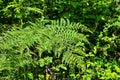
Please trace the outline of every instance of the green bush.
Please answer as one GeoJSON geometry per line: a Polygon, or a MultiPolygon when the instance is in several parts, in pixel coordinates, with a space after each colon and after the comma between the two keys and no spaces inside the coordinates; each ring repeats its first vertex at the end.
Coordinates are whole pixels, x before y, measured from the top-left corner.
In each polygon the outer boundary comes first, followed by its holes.
{"type": "Polygon", "coordinates": [[[88,0],[57,0],[17,0],[0,0],[0,80],[54,80],[58,79],[65,80],[102,80],[100,79],[107,80],[119,80],[120,78],[120,33],[120,13],[119,0],[88,0]]]}
{"type": "Polygon", "coordinates": [[[61,20],[53,21],[48,21],[44,20],[40,21],[39,20],[35,23],[31,23],[31,26],[27,27],[23,29],[19,28],[14,28],[10,31],[7,31],[2,37],[1,35],[0,42],[1,40],[0,46],[1,58],[0,62],[1,79],[26,79],[24,80],[31,79],[46,78],[47,80],[61,78],[61,79],[65,78],[90,80],[95,79],[118,79],[120,78],[119,65],[117,62],[117,54],[119,57],[119,52],[117,52],[117,48],[118,44],[116,41],[119,42],[119,36],[115,35],[114,33],[109,37],[108,33],[108,29],[113,27],[112,26],[106,25],[103,30],[98,37],[96,41],[97,41],[95,45],[88,41],[89,35],[93,33],[85,26],[79,23],[75,23],[68,21],[70,20],[59,19],[61,20]],[[112,55],[116,55],[116,57],[114,56],[112,55]],[[82,34],[85,33],[86,35],[82,34]],[[7,70],[7,75],[6,73],[7,70]]]}
{"type": "Polygon", "coordinates": [[[42,8],[43,6],[43,2],[40,0],[34,0],[36,1],[32,0],[12,0],[4,1],[6,0],[1,0],[0,4],[1,4],[0,14],[1,16],[0,21],[2,21],[4,23],[11,24],[18,23],[22,24],[24,22],[31,21],[29,20],[33,21],[37,18],[41,18],[43,16],[43,12],[42,8]]]}
{"type": "MultiPolygon", "coordinates": [[[[80,65],[80,63],[84,64],[83,58],[85,58],[81,56],[85,56],[85,49],[84,42],[88,43],[88,41],[85,35],[77,32],[77,29],[83,29],[84,27],[84,26],[78,23],[70,23],[67,19],[67,23],[65,20],[61,19],[59,24],[59,20],[57,21],[52,21],[52,23],[47,25],[43,25],[45,24],[41,22],[39,22],[35,24],[34,23],[32,27],[28,27],[24,29],[14,29],[14,28],[3,35],[3,37],[1,37],[1,42],[0,46],[2,46],[1,48],[1,52],[3,56],[4,54],[4,61],[3,59],[1,61],[1,70],[4,70],[4,66],[7,65],[6,67],[7,67],[6,69],[10,68],[10,71],[14,71],[11,69],[19,68],[20,66],[23,67],[26,65],[33,64],[32,61],[33,59],[33,62],[35,58],[35,62],[37,66],[38,62],[40,58],[40,62],[42,61],[41,57],[44,57],[48,55],[51,55],[51,57],[59,58],[61,57],[62,59],[60,63],[64,63],[75,66],[75,64],[80,65]],[[5,60],[7,63],[7,59],[9,64],[7,64],[3,65],[2,66],[2,62],[4,64],[4,62],[5,60]],[[10,55],[12,56],[9,56],[10,55]],[[43,55],[45,56],[42,56],[43,55]],[[7,56],[9,57],[6,57],[7,56]]],[[[43,62],[42,60],[43,64],[41,63],[40,66],[44,67],[44,60],[43,62]]],[[[16,73],[15,71],[14,73],[16,73]]]]}

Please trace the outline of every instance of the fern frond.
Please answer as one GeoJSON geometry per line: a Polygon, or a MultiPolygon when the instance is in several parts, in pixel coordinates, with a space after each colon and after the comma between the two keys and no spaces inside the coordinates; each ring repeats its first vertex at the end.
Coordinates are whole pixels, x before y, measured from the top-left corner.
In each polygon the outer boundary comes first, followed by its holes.
{"type": "Polygon", "coordinates": [[[34,12],[38,13],[43,14],[43,11],[41,9],[33,7],[24,7],[25,10],[34,12]]]}

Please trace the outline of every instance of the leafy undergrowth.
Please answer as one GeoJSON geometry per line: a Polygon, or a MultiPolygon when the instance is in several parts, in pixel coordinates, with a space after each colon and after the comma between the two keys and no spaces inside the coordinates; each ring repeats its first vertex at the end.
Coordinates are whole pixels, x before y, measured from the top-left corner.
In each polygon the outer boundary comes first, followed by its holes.
{"type": "Polygon", "coordinates": [[[120,45],[120,35],[118,34],[120,31],[119,20],[117,20],[113,22],[112,21],[105,25],[103,29],[98,33],[98,31],[93,31],[88,28],[84,25],[80,23],[75,23],[70,21],[66,19],[62,19],[53,21],[45,20],[39,20],[35,23],[30,23],[31,25],[24,28],[13,27],[12,29],[4,33],[0,36],[0,79],[7,80],[39,80],[53,80],[57,79],[64,80],[68,79],[77,80],[88,80],[111,79],[115,79],[119,80],[120,78],[120,57],[119,59],[120,53],[119,49],[120,45]],[[99,35],[94,35],[97,34],[99,35]]]}

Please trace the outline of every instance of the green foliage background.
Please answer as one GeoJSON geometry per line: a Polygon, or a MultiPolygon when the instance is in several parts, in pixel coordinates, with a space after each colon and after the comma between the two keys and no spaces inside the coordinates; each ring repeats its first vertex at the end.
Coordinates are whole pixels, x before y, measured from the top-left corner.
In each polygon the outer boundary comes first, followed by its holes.
{"type": "Polygon", "coordinates": [[[120,1],[118,0],[60,0],[5,0],[0,0],[0,80],[58,80],[56,79],[65,80],[70,80],[68,79],[77,80],[119,80],[120,78],[120,5],[120,1]]]}

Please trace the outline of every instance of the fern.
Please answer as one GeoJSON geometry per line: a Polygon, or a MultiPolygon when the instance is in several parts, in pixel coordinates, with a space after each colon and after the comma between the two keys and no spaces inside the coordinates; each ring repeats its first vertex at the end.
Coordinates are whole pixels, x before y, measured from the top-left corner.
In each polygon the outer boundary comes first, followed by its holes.
{"type": "MultiPolygon", "coordinates": [[[[78,28],[79,29],[82,31],[84,27],[79,23],[70,23],[69,20],[60,19],[62,20],[53,21],[49,21],[52,23],[46,23],[46,21],[40,21],[36,23],[31,23],[31,26],[21,29],[13,28],[12,30],[5,33],[1,36],[0,41],[0,53],[5,56],[4,61],[1,58],[0,63],[0,67],[2,67],[6,66],[6,64],[2,64],[5,63],[3,62],[8,60],[8,63],[11,62],[9,63],[14,63],[14,67],[21,66],[23,66],[27,64],[31,64],[34,59],[32,59],[32,54],[35,55],[36,53],[33,49],[33,51],[29,48],[32,47],[40,54],[38,56],[40,57],[45,54],[48,55],[48,54],[49,53],[53,53],[53,56],[58,57],[58,58],[62,56],[62,62],[67,64],[75,66],[77,64],[78,67],[82,67],[84,64],[83,58],[84,59],[86,55],[86,49],[85,44],[89,44],[89,42],[87,39],[87,35],[82,34],[82,33],[78,32],[78,28]],[[47,53],[43,53],[46,51],[49,52],[47,53]]],[[[13,66],[11,66],[8,64],[7,65],[7,67],[9,67],[13,69],[13,66]]],[[[1,70],[5,70],[3,69],[1,68],[1,70]]],[[[85,30],[88,31],[88,30],[89,29],[85,30]]]]}

